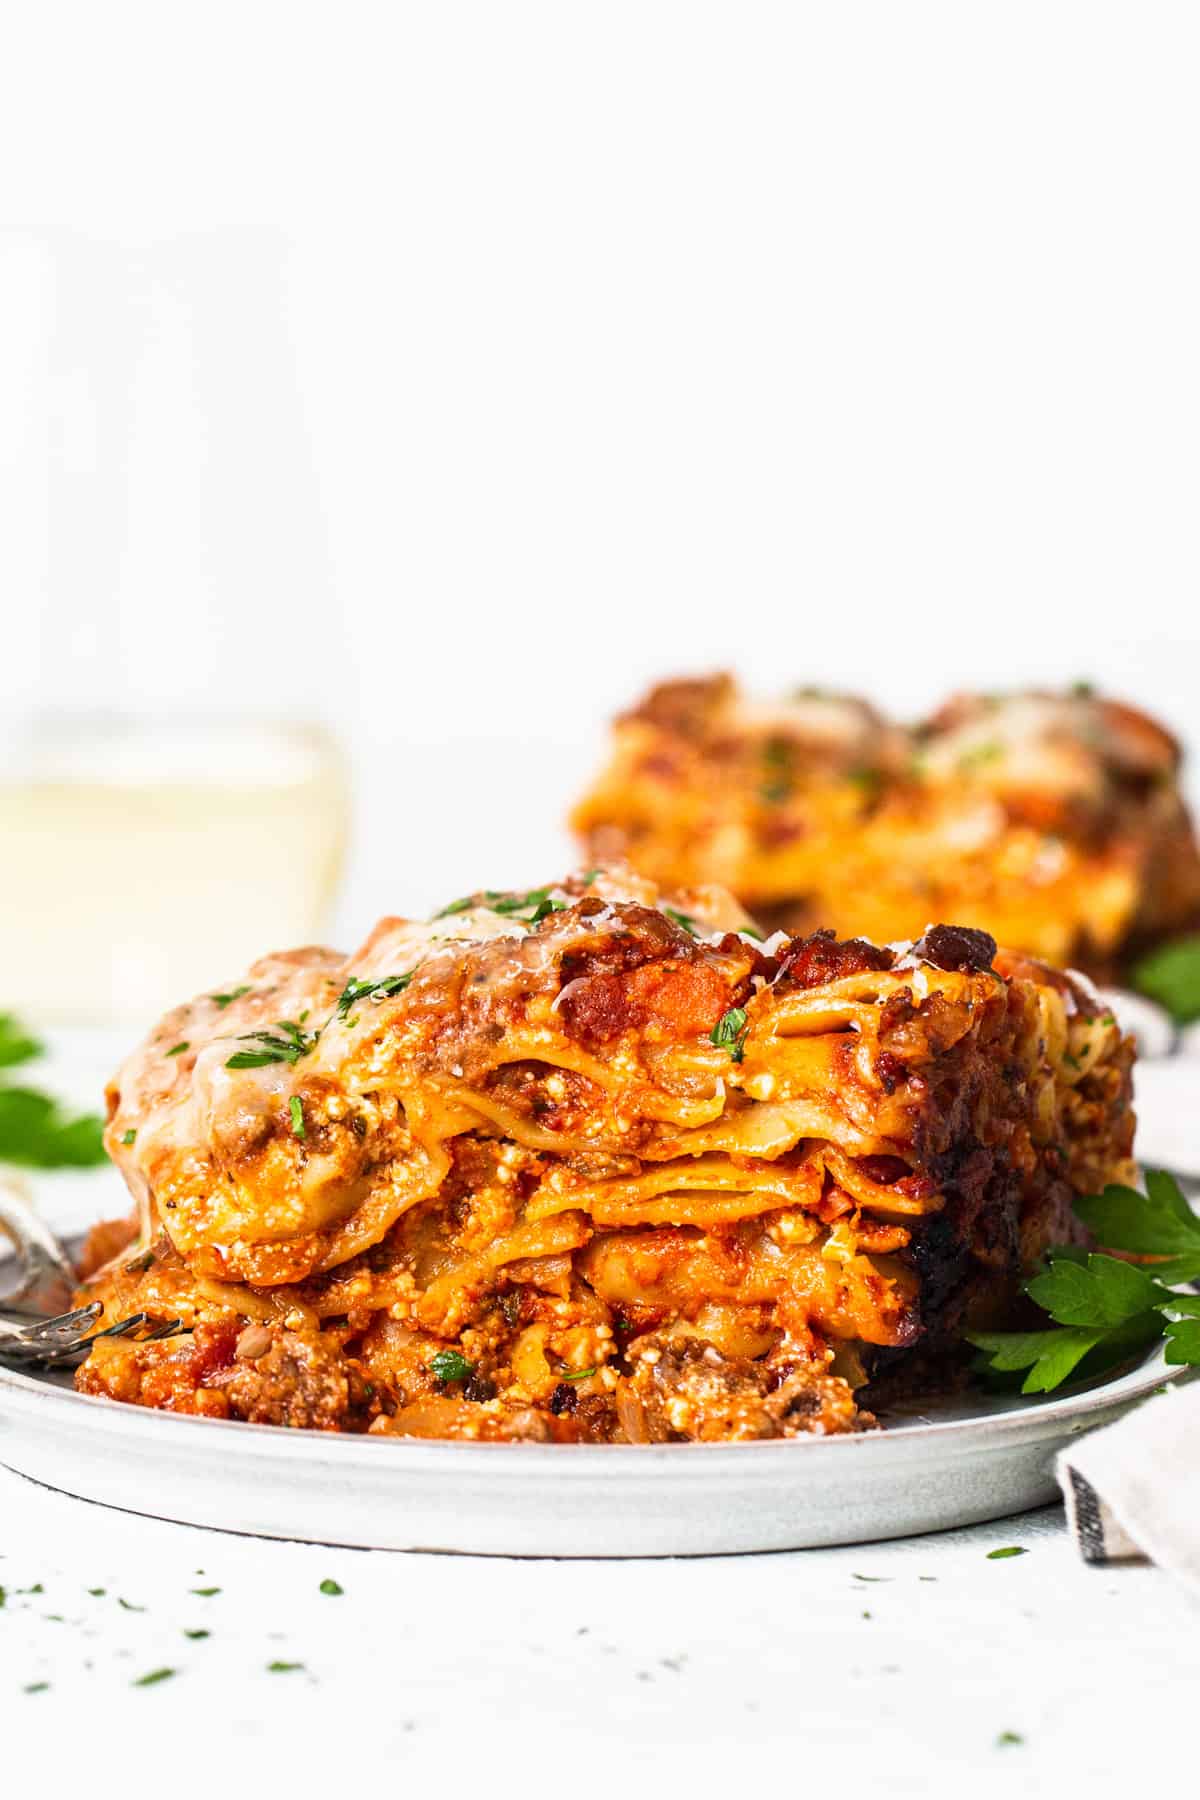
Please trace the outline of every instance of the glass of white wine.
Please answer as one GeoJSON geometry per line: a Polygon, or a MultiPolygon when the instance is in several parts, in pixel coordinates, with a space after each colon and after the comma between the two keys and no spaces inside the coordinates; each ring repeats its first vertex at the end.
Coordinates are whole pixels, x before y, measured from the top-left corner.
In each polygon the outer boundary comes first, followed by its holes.
{"type": "Polygon", "coordinates": [[[0,240],[0,430],[0,507],[15,523],[0,580],[14,599],[12,649],[0,686],[0,1008],[58,1022],[148,1022],[166,1006],[234,979],[258,953],[320,938],[327,930],[344,848],[348,782],[331,705],[341,644],[286,325],[286,248],[267,235],[222,232],[156,244],[120,245],[21,235],[0,240]]]}

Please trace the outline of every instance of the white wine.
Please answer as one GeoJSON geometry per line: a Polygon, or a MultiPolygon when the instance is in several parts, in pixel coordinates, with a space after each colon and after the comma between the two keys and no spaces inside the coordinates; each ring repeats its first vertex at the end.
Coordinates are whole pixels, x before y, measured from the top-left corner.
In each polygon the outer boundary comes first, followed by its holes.
{"type": "Polygon", "coordinates": [[[72,723],[38,731],[0,771],[0,1007],[48,1021],[149,1021],[171,1004],[238,978],[251,960],[269,950],[311,942],[326,931],[344,848],[347,801],[343,761],[332,739],[319,727],[209,723],[72,723]]]}

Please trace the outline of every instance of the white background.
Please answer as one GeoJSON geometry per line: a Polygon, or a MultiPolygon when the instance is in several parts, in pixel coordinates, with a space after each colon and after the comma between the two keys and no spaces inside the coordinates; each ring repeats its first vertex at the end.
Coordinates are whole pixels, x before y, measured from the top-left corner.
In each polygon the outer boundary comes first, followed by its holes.
{"type": "MultiPolygon", "coordinates": [[[[545,880],[567,861],[560,817],[599,751],[601,720],[657,673],[735,666],[755,685],[846,684],[913,711],[955,686],[1097,678],[1194,734],[1200,578],[1196,517],[1200,405],[1200,24],[1194,7],[1144,4],[548,5],[55,5],[4,6],[0,59],[0,218],[64,267],[82,244],[155,261],[190,243],[223,293],[245,289],[246,341],[226,321],[227,387],[245,399],[246,442],[224,421],[199,453],[168,400],[113,562],[47,539],[55,455],[37,400],[54,371],[15,348],[38,339],[38,288],[0,280],[1,705],[13,713],[54,687],[60,616],[93,617],[99,672],[110,619],[155,615],[162,689],[178,709],[256,694],[270,710],[322,710],[348,737],[359,778],[358,830],[341,932],[477,885],[545,880]],[[191,482],[207,443],[222,499],[213,518],[191,482]],[[266,243],[282,247],[278,285],[257,285],[266,243]],[[223,682],[196,648],[218,637],[223,682]]],[[[691,1790],[753,1776],[781,1755],[792,1787],[1012,1783],[1040,1792],[1184,1769],[1196,1613],[1157,1573],[1085,1574],[1052,1519],[894,1550],[623,1571],[421,1564],[200,1538],[38,1498],[6,1477],[0,1581],[45,1583],[46,1600],[2,1613],[5,1742],[38,1750],[38,1777],[104,1770],[186,1792],[194,1759],[253,1786],[345,1742],[342,1767],[515,1772],[525,1793],[545,1792],[538,1754],[551,1753],[557,1790],[621,1793],[678,1769],[691,1790]],[[223,1633],[172,1687],[129,1689],[145,1662],[178,1662],[195,1566],[231,1589],[223,1633]],[[273,1690],[261,1666],[274,1654],[302,1656],[319,1685],[273,1690]],[[152,1608],[143,1618],[85,1601],[86,1585],[107,1585],[152,1608]],[[348,1590],[332,1615],[312,1595],[327,1570],[348,1590]],[[989,1564],[986,1547],[1009,1539],[1040,1553],[989,1564]],[[895,1584],[859,1591],[863,1566],[895,1584]],[[18,1695],[50,1669],[51,1695],[18,1695]]],[[[162,341],[163,395],[184,382],[187,351],[162,341]]],[[[80,683],[79,650],[62,640],[63,683],[80,683]]]]}
{"type": "MultiPolygon", "coordinates": [[[[1200,282],[1197,14],[1172,5],[588,6],[28,7],[8,13],[0,72],[0,178],[11,223],[154,257],[193,232],[218,232],[189,253],[246,300],[249,338],[224,343],[252,430],[258,504],[223,505],[215,578],[195,596],[195,542],[207,526],[165,404],[154,441],[171,532],[125,576],[179,635],[169,689],[207,705],[213,685],[188,657],[205,606],[228,609],[227,688],[328,711],[352,742],[361,807],[342,932],[475,885],[543,880],[568,859],[558,820],[597,755],[602,720],[658,673],[734,666],[759,687],[841,682],[912,711],[953,687],[1096,677],[1192,731],[1197,666],[1200,282]],[[260,284],[263,240],[282,247],[280,285],[260,284]]],[[[114,582],[86,551],[50,580],[50,606],[112,607],[114,582]]],[[[35,552],[3,604],[42,601],[35,552]]],[[[163,507],[143,493],[128,526],[141,547],[163,507]]],[[[1,677],[11,705],[27,675],[14,654],[1,677]]],[[[17,536],[35,530],[28,461],[17,536]]]]}

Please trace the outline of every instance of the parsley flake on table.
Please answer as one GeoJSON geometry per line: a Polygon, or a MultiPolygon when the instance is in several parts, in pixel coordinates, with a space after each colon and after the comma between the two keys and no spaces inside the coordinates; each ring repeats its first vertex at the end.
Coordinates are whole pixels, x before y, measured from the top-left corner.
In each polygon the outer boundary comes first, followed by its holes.
{"type": "Polygon", "coordinates": [[[1026,1292],[1051,1319],[1049,1327],[1017,1332],[968,1333],[968,1340],[984,1353],[988,1369],[1002,1375],[1027,1370],[1020,1390],[1027,1394],[1050,1392],[1074,1375],[1095,1377],[1162,1340],[1167,1363],[1200,1365],[1200,1294],[1175,1291],[1170,1284],[1200,1280],[1200,1224],[1174,1179],[1163,1171],[1146,1171],[1147,1193],[1112,1184],[1099,1195],[1077,1199],[1074,1209],[1106,1251],[1165,1259],[1143,1267],[1102,1252],[1084,1253],[1072,1247],[1049,1250],[1045,1269],[1026,1284],[1026,1292]]]}
{"type": "Polygon", "coordinates": [[[32,1695],[48,1691],[51,1684],[47,1681],[39,1681],[27,1684],[22,1689],[23,1693],[32,1695]]]}
{"type": "Polygon", "coordinates": [[[987,1553],[987,1560],[1004,1559],[1022,1555],[1027,1553],[1027,1548],[1020,1546],[1004,1546],[992,1550],[987,1553]]]}
{"type": "Polygon", "coordinates": [[[140,1688],[154,1686],[174,1677],[179,1672],[173,1667],[161,1667],[148,1672],[132,1681],[130,1685],[140,1688]]]}
{"type": "Polygon", "coordinates": [[[203,1628],[185,1629],[183,1632],[184,1637],[192,1641],[197,1641],[206,1639],[211,1636],[211,1632],[207,1629],[203,1628]]]}
{"type": "Polygon", "coordinates": [[[304,1663],[275,1659],[267,1665],[267,1672],[277,1673],[302,1671],[305,1667],[304,1663]]]}
{"type": "Polygon", "coordinates": [[[206,1588],[198,1588],[190,1590],[191,1593],[199,1597],[212,1597],[220,1594],[223,1590],[219,1587],[208,1587],[206,1588]]]}
{"type": "Polygon", "coordinates": [[[344,1595],[344,1590],[338,1582],[331,1578],[325,1578],[319,1585],[319,1590],[323,1595],[332,1596],[340,1596],[344,1595]]]}

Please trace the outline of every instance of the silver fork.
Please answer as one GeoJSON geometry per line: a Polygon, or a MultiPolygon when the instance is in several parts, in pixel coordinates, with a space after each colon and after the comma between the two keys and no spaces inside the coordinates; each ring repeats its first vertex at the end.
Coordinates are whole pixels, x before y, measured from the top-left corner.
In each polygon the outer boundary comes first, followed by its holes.
{"type": "Polygon", "coordinates": [[[184,1330],[180,1319],[156,1323],[145,1313],[137,1313],[101,1330],[92,1329],[104,1310],[99,1300],[79,1309],[54,1311],[68,1301],[76,1281],[69,1259],[59,1242],[34,1211],[21,1185],[7,1174],[0,1174],[0,1231],[13,1240],[19,1283],[0,1300],[0,1358],[21,1364],[62,1365],[85,1353],[99,1338],[137,1335],[141,1342],[177,1334],[184,1330]]]}

